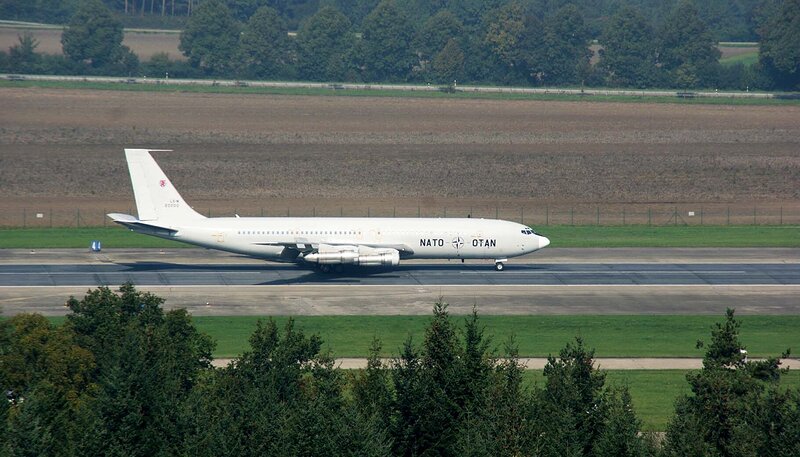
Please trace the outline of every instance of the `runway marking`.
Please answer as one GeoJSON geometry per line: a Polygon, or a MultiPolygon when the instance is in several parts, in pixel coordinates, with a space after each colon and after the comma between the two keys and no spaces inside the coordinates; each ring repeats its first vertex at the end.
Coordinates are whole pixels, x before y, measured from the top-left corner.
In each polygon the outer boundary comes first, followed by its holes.
{"type": "MultiPolygon", "coordinates": [[[[0,303],[10,303],[31,300],[37,300],[42,298],[55,297],[60,297],[64,296],[60,293],[54,293],[46,295],[40,295],[24,297],[20,297],[0,299],[0,303]]],[[[36,286],[38,287],[51,288],[55,288],[59,286],[36,286]]],[[[16,286],[4,286],[8,288],[18,287],[16,286]]]]}
{"type": "MultiPolygon", "coordinates": [[[[800,284],[754,284],[749,284],[428,284],[423,286],[430,288],[440,287],[467,288],[485,287],[492,288],[504,287],[517,288],[593,288],[597,287],[616,288],[622,287],[639,288],[657,287],[662,288],[722,288],[745,287],[800,288],[800,284]]],[[[325,284],[316,283],[310,284],[242,285],[195,285],[135,284],[140,287],[181,288],[275,288],[282,287],[305,288],[339,287],[388,288],[419,288],[420,284],[325,284]]],[[[59,285],[55,286],[33,285],[29,286],[19,285],[1,285],[0,289],[27,288],[91,288],[102,287],[103,285],[93,284],[89,285],[59,285]]]]}
{"type": "MultiPolygon", "coordinates": [[[[587,270],[549,270],[545,271],[525,272],[521,274],[517,273],[515,277],[524,276],[538,276],[552,274],[565,274],[576,275],[580,274],[597,275],[649,274],[670,275],[703,274],[746,274],[747,272],[743,270],[711,270],[707,271],[695,270],[616,270],[612,271],[604,270],[595,271],[587,270]]],[[[194,276],[201,275],[218,275],[223,272],[226,275],[248,275],[258,273],[258,271],[214,271],[168,270],[172,273],[189,274],[194,276]]],[[[27,272],[23,273],[15,272],[0,272],[0,275],[50,276],[83,275],[92,273],[88,272],[27,272]]],[[[94,273],[100,275],[123,275],[148,273],[153,274],[162,274],[164,270],[156,270],[150,271],[142,270],[140,271],[115,271],[94,273]]],[[[467,275],[487,275],[487,272],[471,272],[461,272],[458,274],[467,275]]],[[[263,274],[271,272],[259,272],[263,274]]],[[[412,273],[409,277],[415,277],[412,273]]]]}

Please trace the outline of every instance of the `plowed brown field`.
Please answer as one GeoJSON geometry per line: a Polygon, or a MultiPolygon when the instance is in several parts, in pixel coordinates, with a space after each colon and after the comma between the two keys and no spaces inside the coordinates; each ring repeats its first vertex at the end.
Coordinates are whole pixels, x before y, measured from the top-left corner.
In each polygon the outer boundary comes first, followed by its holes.
{"type": "Polygon", "coordinates": [[[166,93],[0,88],[0,208],[0,225],[12,225],[22,211],[124,210],[134,206],[122,150],[125,146],[175,149],[174,153],[157,153],[157,159],[187,200],[201,210],[219,214],[313,214],[439,214],[448,206],[450,213],[519,211],[540,214],[543,207],[586,210],[624,205],[632,211],[651,207],[732,206],[776,215],[780,206],[787,214],[800,213],[800,107],[525,101],[166,93]]]}

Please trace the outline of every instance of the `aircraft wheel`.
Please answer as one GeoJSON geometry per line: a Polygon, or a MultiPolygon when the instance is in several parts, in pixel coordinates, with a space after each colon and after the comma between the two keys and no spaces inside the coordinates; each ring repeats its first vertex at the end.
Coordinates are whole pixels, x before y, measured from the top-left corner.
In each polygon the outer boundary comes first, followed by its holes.
{"type": "Polygon", "coordinates": [[[321,266],[320,264],[320,271],[323,273],[328,273],[331,271],[331,267],[330,266],[326,264],[322,264],[321,266]]]}
{"type": "Polygon", "coordinates": [[[504,269],[504,263],[502,262],[496,262],[495,267],[496,271],[503,271],[504,269]]]}

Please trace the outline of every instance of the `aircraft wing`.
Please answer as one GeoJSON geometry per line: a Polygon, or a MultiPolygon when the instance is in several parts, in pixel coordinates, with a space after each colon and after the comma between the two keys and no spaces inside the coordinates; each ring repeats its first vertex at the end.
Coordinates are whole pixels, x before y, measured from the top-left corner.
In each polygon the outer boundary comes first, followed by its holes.
{"type": "Polygon", "coordinates": [[[311,253],[320,251],[320,246],[324,246],[325,250],[329,250],[330,246],[338,250],[351,250],[356,251],[361,247],[365,247],[373,249],[395,249],[404,257],[412,255],[415,252],[410,247],[404,244],[374,243],[360,243],[328,241],[321,243],[311,243],[304,239],[299,239],[294,242],[255,242],[254,245],[282,246],[288,249],[297,251],[301,253],[311,253]]]}

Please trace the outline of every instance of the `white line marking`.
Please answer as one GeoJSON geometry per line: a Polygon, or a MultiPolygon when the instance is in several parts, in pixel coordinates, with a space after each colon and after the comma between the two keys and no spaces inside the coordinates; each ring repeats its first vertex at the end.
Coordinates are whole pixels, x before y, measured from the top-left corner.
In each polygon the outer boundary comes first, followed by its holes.
{"type": "MultiPolygon", "coordinates": [[[[432,288],[498,288],[508,287],[513,288],[569,288],[618,287],[643,288],[653,287],[664,288],[726,288],[743,287],[800,288],[800,284],[573,284],[468,284],[411,284],[301,284],[259,285],[160,285],[136,284],[137,287],[183,288],[277,288],[281,287],[304,288],[322,288],[326,287],[375,288],[381,287],[400,288],[417,288],[421,287],[432,288]]],[[[96,288],[101,286],[96,284],[88,285],[68,285],[50,286],[36,285],[26,286],[22,285],[0,286],[0,289],[29,288],[96,288]]],[[[118,285],[109,285],[117,288],[118,285]]]]}
{"type": "MultiPolygon", "coordinates": [[[[523,276],[540,276],[549,274],[588,275],[629,275],[633,274],[642,275],[654,274],[665,275],[708,274],[747,274],[745,270],[690,270],[618,270],[614,271],[602,270],[595,271],[591,270],[555,270],[522,272],[512,272],[516,277],[523,276]]],[[[233,275],[266,274],[271,272],[261,271],[228,271],[224,270],[210,271],[172,270],[137,270],[135,271],[125,271],[93,272],[89,271],[81,272],[0,272],[0,275],[50,276],[83,275],[89,274],[108,275],[128,275],[168,273],[172,275],[180,274],[193,276],[202,275],[233,275]]],[[[480,276],[493,274],[489,272],[461,272],[460,275],[469,275],[480,276]]],[[[436,273],[437,277],[443,274],[436,273]]],[[[756,270],[760,272],[764,270],[756,270]]]]}

